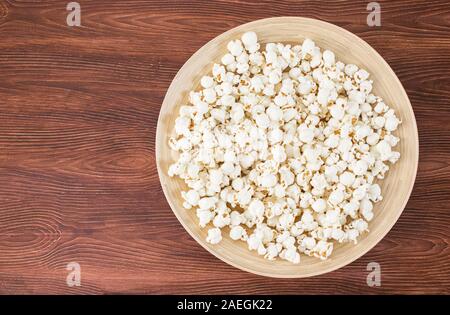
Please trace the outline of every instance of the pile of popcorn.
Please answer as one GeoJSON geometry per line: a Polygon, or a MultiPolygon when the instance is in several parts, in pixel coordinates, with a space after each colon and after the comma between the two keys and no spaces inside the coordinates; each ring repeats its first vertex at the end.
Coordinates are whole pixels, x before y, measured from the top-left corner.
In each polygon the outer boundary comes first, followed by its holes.
{"type": "Polygon", "coordinates": [[[280,43],[267,43],[263,51],[254,32],[247,32],[239,39],[230,41],[220,64],[214,64],[211,75],[203,76],[200,82],[201,88],[189,93],[189,104],[181,106],[175,125],[175,135],[168,141],[171,148],[179,153],[177,161],[169,167],[168,174],[184,180],[190,190],[181,192],[185,208],[195,211],[201,227],[208,227],[207,242],[217,245],[222,239],[222,233],[227,233],[231,239],[245,241],[250,249],[270,260],[280,257],[293,263],[300,263],[300,253],[324,259],[332,253],[334,242],[357,242],[358,236],[368,230],[368,223],[373,217],[373,203],[382,200],[380,187],[374,180],[384,178],[390,163],[396,163],[401,153],[391,150],[400,139],[392,134],[401,122],[382,99],[372,93],[372,82],[367,71],[356,66],[336,61],[334,53],[328,50],[321,51],[311,39],[305,39],[302,44],[293,46],[280,43]]]}

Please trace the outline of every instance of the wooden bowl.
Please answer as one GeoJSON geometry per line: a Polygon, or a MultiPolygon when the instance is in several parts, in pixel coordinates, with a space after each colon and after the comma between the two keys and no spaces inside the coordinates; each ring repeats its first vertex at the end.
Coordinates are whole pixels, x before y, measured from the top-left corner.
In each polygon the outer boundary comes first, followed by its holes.
{"type": "Polygon", "coordinates": [[[259,20],[236,27],[216,37],[201,48],[183,65],[170,85],[161,108],[157,127],[156,142],[156,157],[159,176],[164,193],[174,213],[186,230],[195,240],[212,254],[231,265],[246,271],[265,276],[285,278],[298,278],[323,274],[347,265],[363,255],[378,243],[389,231],[402,213],[412,190],[418,165],[418,132],[412,107],[403,87],[391,68],[373,48],[357,36],[337,26],[314,19],[294,17],[279,17],[259,20]],[[401,151],[401,158],[389,171],[385,179],[380,182],[383,197],[382,201],[374,205],[374,218],[369,224],[370,232],[362,235],[356,246],[352,243],[336,244],[334,251],[328,260],[323,261],[302,254],[300,264],[294,264],[280,259],[273,261],[266,260],[253,251],[249,251],[245,242],[231,240],[226,233],[222,233],[224,238],[220,244],[212,245],[206,242],[207,228],[201,229],[194,210],[187,210],[182,207],[181,191],[186,189],[184,182],[177,178],[171,178],[167,175],[168,167],[176,158],[175,153],[169,149],[168,140],[173,133],[174,121],[178,114],[179,105],[187,103],[189,91],[198,88],[200,78],[211,71],[213,62],[219,62],[226,50],[226,45],[230,40],[239,38],[246,31],[255,31],[261,43],[273,42],[300,43],[306,37],[310,38],[323,49],[331,49],[336,55],[336,59],[348,63],[353,63],[367,70],[374,82],[374,93],[382,97],[389,106],[395,110],[402,123],[395,133],[401,140],[395,149],[401,151]]]}

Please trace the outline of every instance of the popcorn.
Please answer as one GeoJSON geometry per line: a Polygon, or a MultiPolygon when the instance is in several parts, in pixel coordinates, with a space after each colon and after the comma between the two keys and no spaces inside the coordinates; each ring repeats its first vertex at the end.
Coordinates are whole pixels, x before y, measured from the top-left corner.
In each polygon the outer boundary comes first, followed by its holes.
{"type": "Polygon", "coordinates": [[[235,225],[237,226],[233,226],[230,231],[230,238],[234,240],[241,240],[246,237],[246,232],[244,228],[239,225],[235,225]]]}
{"type": "Polygon", "coordinates": [[[264,212],[265,208],[264,207],[264,203],[259,200],[255,199],[249,204],[248,209],[245,213],[246,213],[248,218],[256,221],[262,219],[264,212]]]}
{"type": "Polygon", "coordinates": [[[267,247],[267,251],[264,257],[265,258],[269,260],[272,260],[276,258],[281,250],[281,245],[272,243],[269,243],[267,247]]]}
{"type": "Polygon", "coordinates": [[[334,242],[357,242],[359,236],[369,231],[369,223],[374,217],[374,204],[382,200],[382,190],[376,180],[382,180],[392,164],[400,158],[400,153],[393,150],[400,140],[393,134],[401,122],[382,99],[372,93],[373,83],[368,72],[353,64],[345,64],[337,60],[332,50],[321,50],[311,39],[305,39],[301,45],[267,44],[262,49],[255,32],[245,32],[241,38],[228,42],[227,53],[212,68],[211,73],[201,77],[199,90],[189,92],[189,102],[181,106],[174,125],[174,135],[169,140],[169,147],[178,153],[178,159],[168,167],[168,176],[179,176],[189,187],[181,193],[186,211],[196,211],[199,227],[208,228],[206,242],[213,244],[221,243],[223,228],[229,228],[226,236],[233,240],[246,242],[249,249],[269,260],[283,259],[296,264],[300,263],[302,254],[325,260],[332,254],[334,242]]]}
{"type": "Polygon", "coordinates": [[[357,211],[359,208],[359,204],[356,200],[352,199],[350,202],[346,203],[343,207],[343,213],[352,217],[352,218],[356,216],[357,211]]]}
{"type": "Polygon", "coordinates": [[[213,221],[213,225],[216,227],[221,228],[230,225],[231,221],[229,215],[225,214],[217,214],[213,221]]]}
{"type": "Polygon", "coordinates": [[[206,103],[210,104],[214,102],[215,102],[217,95],[216,91],[214,89],[210,88],[203,90],[203,94],[205,102],[208,102],[206,103]]]}
{"type": "Polygon", "coordinates": [[[346,171],[342,173],[339,178],[340,183],[348,187],[352,186],[355,180],[355,174],[351,173],[353,172],[346,171]]]}
{"type": "Polygon", "coordinates": [[[207,210],[197,209],[197,216],[199,219],[199,225],[202,227],[204,227],[212,220],[214,216],[213,212],[211,212],[207,210]]]}
{"type": "Polygon", "coordinates": [[[300,255],[295,248],[296,247],[290,247],[282,252],[281,257],[292,263],[296,264],[300,263],[300,255]]]}
{"type": "Polygon", "coordinates": [[[188,192],[182,193],[182,195],[185,199],[190,205],[195,206],[198,204],[200,197],[198,192],[194,190],[189,190],[188,192]]]}
{"type": "Polygon", "coordinates": [[[343,191],[339,190],[336,190],[332,191],[328,199],[328,201],[330,204],[335,206],[343,201],[344,197],[344,195],[343,191]]]}
{"type": "Polygon", "coordinates": [[[325,50],[322,55],[324,63],[325,66],[330,67],[334,65],[335,63],[335,57],[334,53],[328,50],[325,50]]]}
{"type": "Polygon", "coordinates": [[[316,200],[315,200],[313,204],[311,205],[312,209],[316,212],[321,213],[325,211],[327,205],[325,200],[321,198],[320,198],[316,200]]]}
{"type": "Polygon", "coordinates": [[[228,51],[234,56],[239,56],[243,52],[243,48],[242,43],[240,40],[232,40],[234,41],[230,41],[227,46],[228,51]]]}
{"type": "Polygon", "coordinates": [[[246,48],[247,47],[251,47],[257,44],[257,36],[255,32],[247,32],[242,35],[242,41],[246,48]]]}
{"type": "Polygon", "coordinates": [[[263,246],[261,238],[256,234],[254,233],[250,235],[247,240],[247,243],[250,250],[257,250],[262,246],[263,246]]]}
{"type": "Polygon", "coordinates": [[[215,244],[219,243],[222,239],[221,230],[218,228],[212,228],[208,230],[208,234],[206,240],[207,242],[211,244],[215,244]]]}
{"type": "Polygon", "coordinates": [[[299,140],[305,143],[310,143],[313,141],[314,135],[314,131],[310,128],[303,125],[304,126],[299,127],[298,134],[299,132],[299,140]]]}
{"type": "Polygon", "coordinates": [[[214,83],[214,79],[212,77],[208,76],[203,76],[200,82],[202,87],[206,89],[209,88],[213,87],[214,83]]]}
{"type": "Polygon", "coordinates": [[[398,125],[400,121],[394,116],[388,116],[385,120],[385,124],[384,126],[386,130],[391,132],[396,130],[398,125]]]}
{"type": "Polygon", "coordinates": [[[204,197],[199,200],[198,203],[199,208],[203,210],[207,210],[212,209],[215,205],[215,198],[211,197],[204,197]]]}
{"type": "Polygon", "coordinates": [[[352,163],[351,168],[356,176],[361,176],[366,173],[368,168],[368,164],[366,161],[362,160],[357,160],[353,165],[352,163]]]}

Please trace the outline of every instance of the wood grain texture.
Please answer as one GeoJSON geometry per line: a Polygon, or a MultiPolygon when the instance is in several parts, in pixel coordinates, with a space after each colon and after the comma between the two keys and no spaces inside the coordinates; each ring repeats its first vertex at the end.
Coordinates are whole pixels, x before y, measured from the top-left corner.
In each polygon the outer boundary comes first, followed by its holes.
{"type": "Polygon", "coordinates": [[[447,1],[380,1],[382,12],[382,27],[372,29],[366,25],[366,1],[313,2],[309,1],[246,2],[242,1],[80,1],[82,27],[67,27],[65,1],[0,1],[0,293],[204,293],[316,294],[325,293],[450,293],[449,207],[450,197],[450,51],[450,7],[447,1]],[[420,142],[419,170],[412,195],[404,212],[389,234],[370,252],[346,267],[325,275],[304,279],[272,279],[245,273],[222,262],[207,252],[190,237],[175,218],[164,197],[157,177],[154,148],[157,118],[165,92],[176,73],[189,56],[211,39],[232,27],[260,18],[285,15],[302,16],[320,19],[339,25],[363,38],[382,55],[396,73],[407,91],[417,119],[420,142]],[[366,286],[366,264],[372,260],[381,264],[383,286],[374,288],[366,286]],[[82,286],[69,288],[66,284],[66,264],[73,261],[80,263],[82,270],[82,286]]]}

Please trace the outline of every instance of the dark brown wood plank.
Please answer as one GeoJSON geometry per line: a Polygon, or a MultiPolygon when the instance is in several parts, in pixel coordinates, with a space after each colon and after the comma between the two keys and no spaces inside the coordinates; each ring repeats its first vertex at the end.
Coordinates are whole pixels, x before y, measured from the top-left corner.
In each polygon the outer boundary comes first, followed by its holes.
{"type": "Polygon", "coordinates": [[[0,293],[90,293],[200,293],[271,294],[322,293],[450,293],[449,207],[450,183],[450,16],[449,1],[381,1],[382,27],[372,29],[366,25],[366,1],[180,1],[81,1],[82,27],[67,27],[65,1],[0,1],[0,196],[0,293]],[[270,279],[246,273],[225,264],[201,248],[184,230],[172,213],[162,193],[156,170],[154,142],[158,115],[165,92],[177,71],[188,58],[207,41],[234,26],[260,18],[285,15],[312,17],[334,23],[355,33],[372,45],[389,63],[405,86],[415,112],[420,134],[420,164],[414,191],[402,216],[388,235],[371,251],[355,262],[335,272],[307,279],[270,279]],[[80,263],[82,270],[82,286],[69,288],[66,284],[66,264],[73,261],[80,263]],[[372,288],[366,285],[367,264],[373,261],[380,263],[382,270],[382,287],[372,288]]]}

